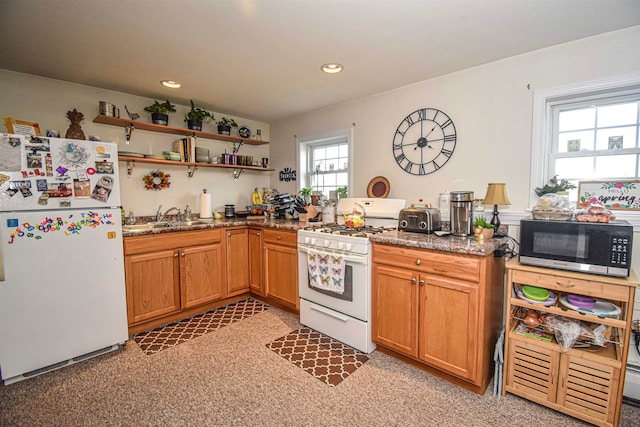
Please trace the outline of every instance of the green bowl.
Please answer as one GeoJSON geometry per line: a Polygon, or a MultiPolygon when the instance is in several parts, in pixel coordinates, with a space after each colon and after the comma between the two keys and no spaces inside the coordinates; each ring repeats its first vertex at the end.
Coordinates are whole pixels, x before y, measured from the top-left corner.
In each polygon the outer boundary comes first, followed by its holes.
{"type": "Polygon", "coordinates": [[[549,297],[549,293],[547,289],[531,286],[523,286],[522,289],[523,295],[529,299],[536,301],[542,302],[546,301],[549,297]]]}

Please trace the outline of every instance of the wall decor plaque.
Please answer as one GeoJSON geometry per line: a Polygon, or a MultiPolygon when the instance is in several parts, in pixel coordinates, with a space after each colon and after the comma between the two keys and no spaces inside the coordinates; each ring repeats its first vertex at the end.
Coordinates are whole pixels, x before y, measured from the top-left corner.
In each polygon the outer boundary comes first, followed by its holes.
{"type": "Polygon", "coordinates": [[[607,209],[614,210],[640,210],[640,180],[617,180],[613,181],[580,181],[578,188],[578,198],[577,207],[580,208],[588,207],[591,203],[598,203],[604,205],[607,209]]]}

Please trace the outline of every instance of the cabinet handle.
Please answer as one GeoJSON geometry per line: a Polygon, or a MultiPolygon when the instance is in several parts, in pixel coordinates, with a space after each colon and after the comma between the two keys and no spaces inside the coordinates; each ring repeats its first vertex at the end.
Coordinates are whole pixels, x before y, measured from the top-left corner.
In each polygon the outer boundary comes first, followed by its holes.
{"type": "Polygon", "coordinates": [[[419,285],[422,286],[426,283],[425,282],[422,278],[419,282],[419,285]]]}
{"type": "Polygon", "coordinates": [[[573,287],[577,286],[575,284],[565,283],[556,282],[557,285],[564,287],[573,287]]]}
{"type": "Polygon", "coordinates": [[[174,253],[174,257],[177,258],[178,257],[178,253],[174,253]]]}
{"type": "Polygon", "coordinates": [[[414,278],[411,279],[411,284],[416,284],[416,279],[414,278]]]}
{"type": "Polygon", "coordinates": [[[227,232],[227,236],[230,237],[231,235],[231,233],[229,232],[227,232]]]}
{"type": "Polygon", "coordinates": [[[551,374],[551,384],[554,385],[555,377],[555,369],[552,369],[551,374]]]}
{"type": "Polygon", "coordinates": [[[187,255],[183,252],[182,254],[181,252],[181,256],[184,257],[187,255]]]}
{"type": "Polygon", "coordinates": [[[421,264],[421,260],[420,259],[416,259],[415,263],[416,265],[420,265],[421,264]]]}
{"type": "Polygon", "coordinates": [[[565,382],[566,378],[566,374],[564,373],[563,372],[562,379],[562,387],[566,387],[566,383],[565,382]]]}
{"type": "Polygon", "coordinates": [[[259,232],[255,234],[257,235],[255,236],[259,236],[262,234],[259,232]]]}
{"type": "Polygon", "coordinates": [[[281,240],[283,238],[279,235],[275,238],[277,238],[277,240],[281,240]]]}

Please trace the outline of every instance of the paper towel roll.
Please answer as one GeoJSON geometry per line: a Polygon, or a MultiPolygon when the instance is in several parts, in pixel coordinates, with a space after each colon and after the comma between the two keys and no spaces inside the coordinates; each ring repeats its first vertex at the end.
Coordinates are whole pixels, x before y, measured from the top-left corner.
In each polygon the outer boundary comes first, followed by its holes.
{"type": "Polygon", "coordinates": [[[207,193],[205,189],[200,196],[200,218],[207,219],[212,218],[212,198],[210,193],[207,193]]]}

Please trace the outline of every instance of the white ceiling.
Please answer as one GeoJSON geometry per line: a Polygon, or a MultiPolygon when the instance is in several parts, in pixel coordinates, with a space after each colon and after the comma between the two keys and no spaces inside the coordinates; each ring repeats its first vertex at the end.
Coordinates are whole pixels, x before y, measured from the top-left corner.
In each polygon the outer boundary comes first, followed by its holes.
{"type": "Polygon", "coordinates": [[[381,92],[471,67],[538,49],[640,24],[640,0],[0,0],[0,68],[124,92],[187,105],[192,98],[198,106],[219,112],[267,122],[381,92]],[[323,74],[319,67],[328,61],[344,64],[345,71],[336,75],[323,74]],[[180,90],[170,90],[159,85],[161,79],[178,80],[184,85],[180,90]]]}

